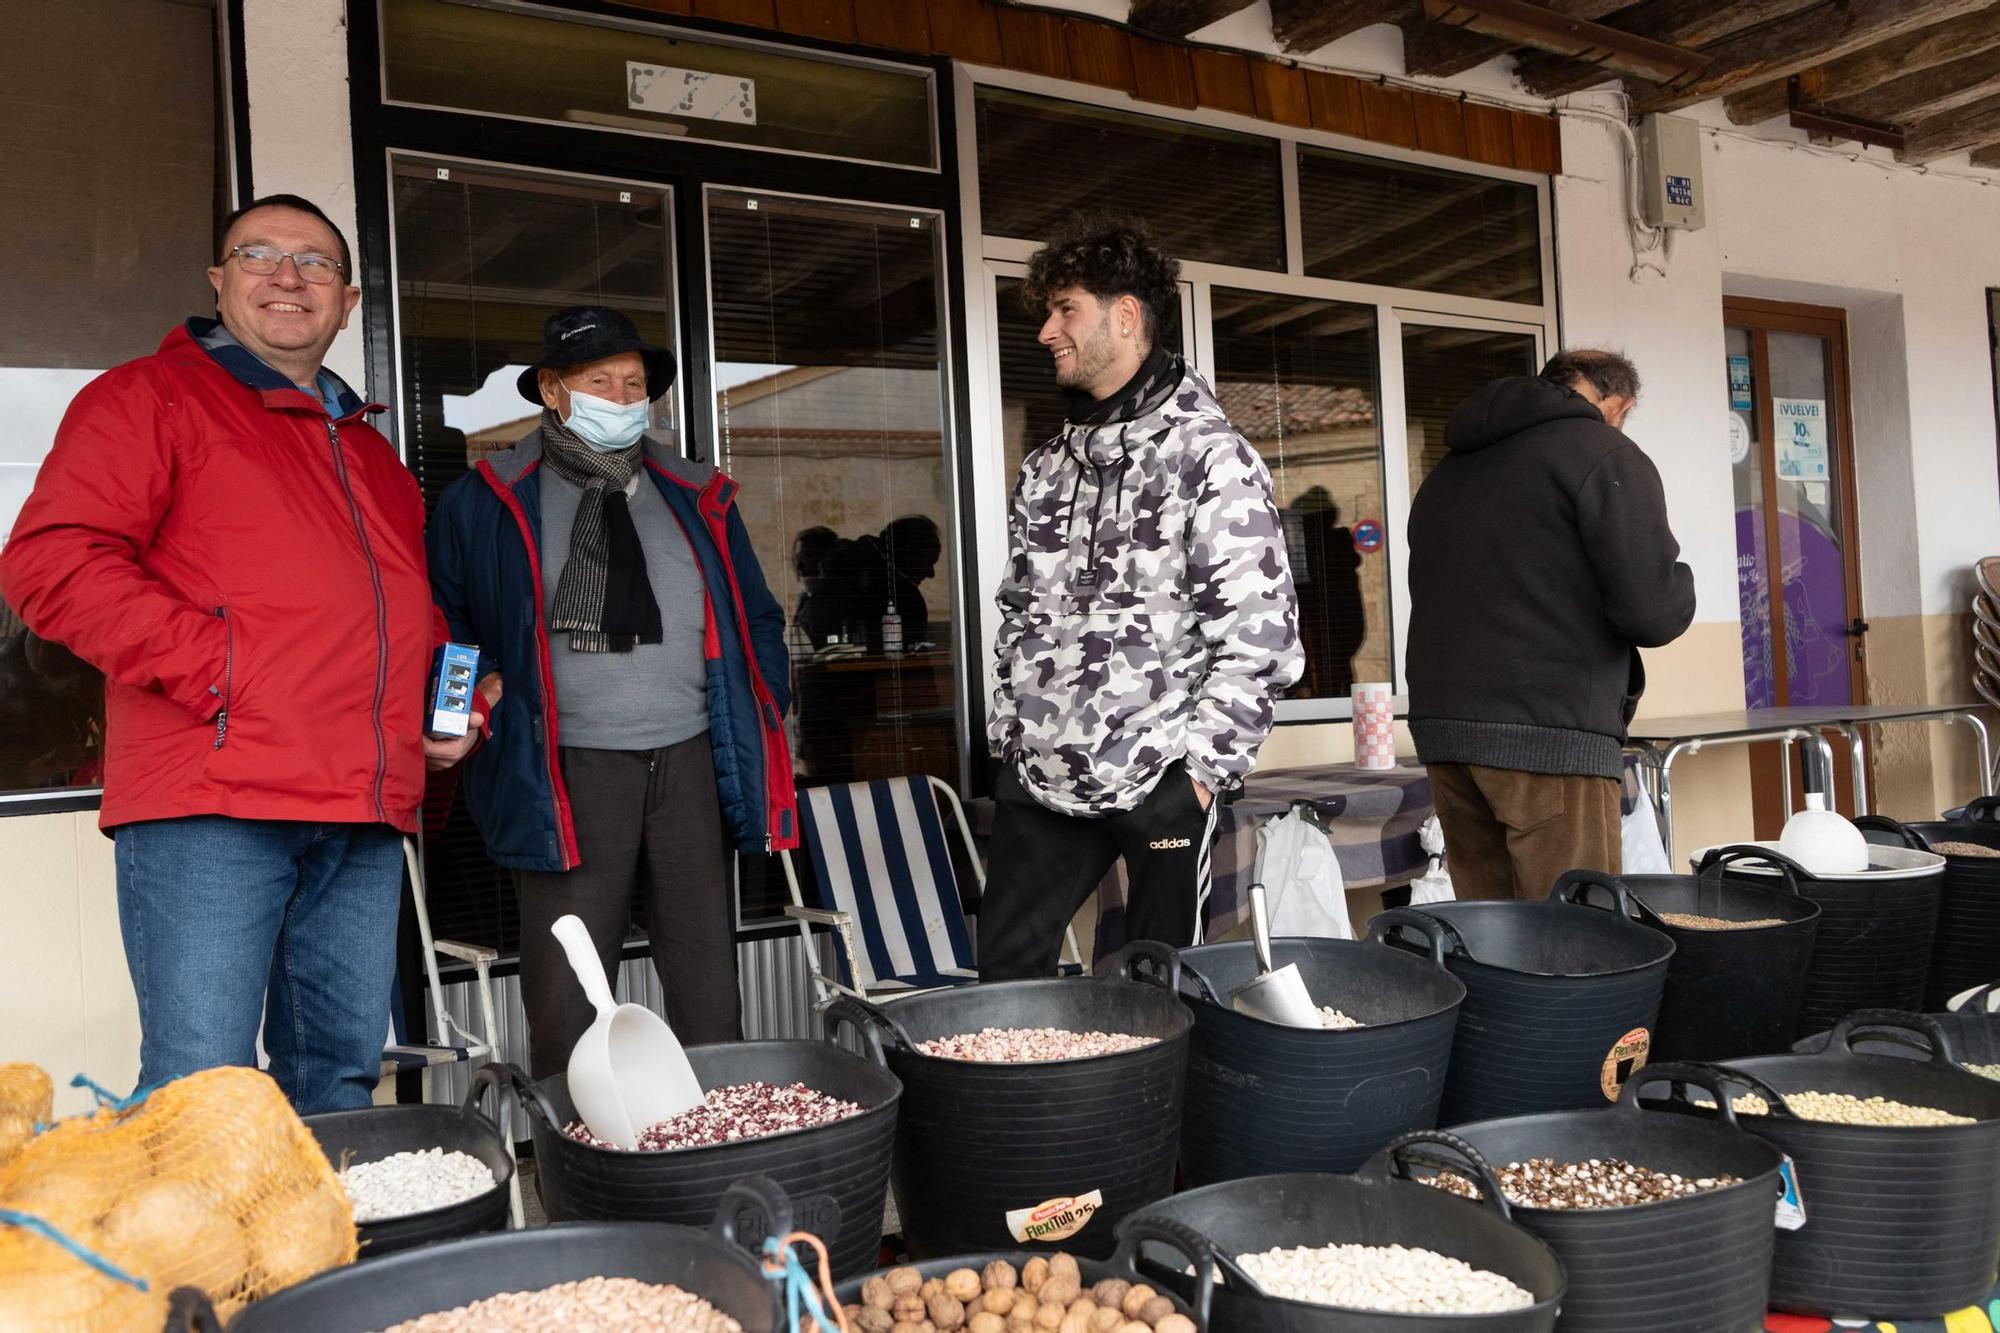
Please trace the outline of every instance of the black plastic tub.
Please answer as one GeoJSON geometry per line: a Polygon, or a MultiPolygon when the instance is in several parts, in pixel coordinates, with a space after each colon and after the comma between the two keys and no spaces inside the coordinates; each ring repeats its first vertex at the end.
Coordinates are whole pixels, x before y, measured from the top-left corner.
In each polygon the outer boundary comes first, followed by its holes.
{"type": "Polygon", "coordinates": [[[1768,860],[1776,855],[1759,848],[1739,846],[1716,849],[1703,858],[1695,875],[1629,875],[1621,877],[1629,892],[1635,920],[1670,937],[1676,949],[1668,970],[1649,1059],[1656,1060],[1717,1060],[1785,1052],[1794,1038],[1822,907],[1801,895],[1787,860],[1776,888],[1724,879],[1724,867],[1740,859],[1768,860]],[[1776,920],[1781,924],[1734,929],[1698,929],[1666,922],[1660,913],[1692,914],[1734,921],[1776,920]]]}
{"type": "MultiPolygon", "coordinates": [[[[1623,1079],[1647,1060],[1674,943],[1664,935],[1633,922],[1624,911],[1598,910],[1554,897],[1547,901],[1485,901],[1445,903],[1387,911],[1374,919],[1393,941],[1410,932],[1443,932],[1444,963],[1468,988],[1460,1013],[1438,1121],[1446,1126],[1516,1114],[1606,1106],[1616,1099],[1623,1079]]],[[[1556,885],[1558,895],[1577,878],[1605,884],[1622,908],[1625,891],[1616,881],[1595,872],[1572,872],[1556,885]]]]}
{"type": "Polygon", "coordinates": [[[1123,976],[986,983],[906,996],[881,1009],[844,996],[828,1008],[828,1024],[851,1023],[904,1088],[892,1178],[907,1251],[916,1259],[1026,1248],[1104,1259],[1115,1247],[1114,1226],[1127,1214],[1173,1188],[1191,1016],[1174,992],[1179,964],[1165,945],[1151,945],[1152,952],[1121,955],[1123,976]],[[1157,1038],[1153,1045],[1118,1054],[1038,1063],[989,1063],[927,1056],[917,1049],[922,1041],[979,1031],[988,1027],[1099,1031],[1157,1038]]]}
{"type": "MultiPolygon", "coordinates": [[[[1177,1223],[1212,1246],[1222,1279],[1215,1288],[1209,1327],[1212,1333],[1542,1333],[1554,1329],[1565,1286],[1563,1266],[1548,1246],[1509,1217],[1509,1209],[1476,1148],[1442,1131],[1416,1131],[1400,1137],[1353,1175],[1294,1173],[1225,1182],[1184,1193],[1149,1206],[1126,1223],[1133,1228],[1163,1220],[1177,1223]],[[1431,1315],[1359,1310],[1288,1299],[1266,1293],[1238,1266],[1237,1257],[1281,1248],[1326,1246],[1331,1244],[1400,1245],[1430,1249],[1508,1278],[1536,1298],[1532,1306],[1500,1313],[1431,1315]],[[1475,1203],[1407,1178],[1416,1163],[1440,1170],[1454,1161],[1416,1152],[1421,1147],[1446,1148],[1482,1182],[1483,1202],[1475,1203]]],[[[1187,1293],[1194,1285],[1176,1256],[1159,1251],[1144,1237],[1139,1271],[1157,1287],[1187,1293]]]]}
{"type": "Polygon", "coordinates": [[[1537,1158],[1573,1161],[1612,1157],[1694,1179],[1729,1174],[1743,1183],[1684,1198],[1607,1209],[1561,1210],[1512,1205],[1513,1220],[1548,1243],[1562,1262],[1570,1281],[1555,1328],[1561,1333],[1738,1333],[1761,1328],[1769,1288],[1781,1154],[1770,1144],[1741,1130],[1724,1097],[1721,1112],[1696,1112],[1680,1090],[1689,1083],[1719,1097],[1721,1082],[1707,1067],[1694,1064],[1650,1065],[1627,1081],[1617,1107],[1601,1110],[1549,1113],[1459,1126],[1455,1131],[1495,1166],[1537,1158]],[[1640,1107],[1642,1091],[1667,1082],[1684,1114],[1640,1107]]]}
{"type": "Polygon", "coordinates": [[[2000,1085],[1955,1068],[1947,1060],[1943,1029],[1924,1015],[1865,1010],[1835,1026],[1816,1052],[1745,1059],[1719,1069],[1771,1103],[1770,1115],[1739,1114],[1740,1125],[1792,1157],[1805,1217],[1804,1227],[1778,1233],[1770,1301],[1774,1308],[1853,1318],[1915,1318],[1942,1314],[1981,1301],[1992,1288],[2000,1246],[2000,1085]],[[1777,1095],[1801,1090],[1879,1096],[1977,1118],[1975,1124],[1928,1127],[1864,1126],[1807,1121],[1787,1113],[1777,1095]],[[1932,1058],[1924,1063],[1852,1051],[1849,1036],[1858,1028],[1897,1026],[1918,1034],[1931,1045],[1932,1058]]]}
{"type": "Polygon", "coordinates": [[[1369,942],[1284,938],[1272,941],[1275,965],[1297,964],[1315,1003],[1337,1008],[1366,1026],[1343,1030],[1314,1030],[1273,1023],[1232,1010],[1228,996],[1259,974],[1254,948],[1247,940],[1181,950],[1181,992],[1193,1014],[1180,1158],[1187,1188],[1247,1176],[1290,1171],[1350,1172],[1406,1130],[1434,1126],[1465,986],[1444,968],[1440,954],[1426,959],[1381,946],[1376,935],[1369,942]]]}
{"type": "MultiPolygon", "coordinates": [[[[1189,1316],[1204,1333],[1210,1328],[1210,1297],[1215,1271],[1214,1253],[1205,1241],[1170,1221],[1133,1216],[1126,1219],[1118,1229],[1118,1248],[1108,1261],[1076,1256],[1082,1283],[1087,1288],[1102,1280],[1146,1281],[1136,1269],[1137,1248],[1143,1242],[1156,1242],[1181,1258],[1176,1270],[1192,1266],[1197,1276],[1182,1292],[1159,1286],[1158,1293],[1172,1302],[1176,1311],[1189,1316]]],[[[1018,1271],[1029,1259],[1048,1255],[1046,1250],[1014,1250],[929,1259],[912,1265],[923,1279],[943,1276],[961,1267],[981,1271],[990,1261],[1007,1261],[1018,1271]]],[[[864,1276],[840,1282],[835,1291],[843,1305],[859,1304],[864,1276]]]]}
{"type": "MultiPolygon", "coordinates": [[[[1822,906],[1795,1037],[1825,1031],[1848,1014],[1862,1008],[1918,1009],[1923,1005],[1942,892],[1943,859],[1927,852],[1870,844],[1870,870],[1846,876],[1817,876],[1793,866],[1800,893],[1822,906]]],[[[1726,867],[1725,876],[1732,881],[1776,887],[1782,874],[1776,863],[1739,860],[1726,867]]],[[[1775,844],[1750,843],[1767,852],[1776,851],[1775,844]]]]}
{"type": "Polygon", "coordinates": [[[797,1224],[825,1241],[836,1276],[869,1270],[877,1261],[901,1091],[894,1076],[826,1041],[753,1041],[688,1047],[687,1056],[704,1089],[762,1080],[781,1085],[797,1082],[865,1107],[861,1114],[827,1125],[725,1144],[662,1152],[629,1152],[577,1143],[561,1131],[578,1117],[563,1074],[532,1085],[515,1069],[515,1084],[529,1113],[540,1198],[550,1220],[640,1220],[702,1226],[733,1181],[757,1174],[771,1179],[788,1196],[797,1224]]]}
{"type": "MultiPolygon", "coordinates": [[[[1939,852],[1945,859],[1936,932],[1925,990],[1924,1008],[1935,1013],[1946,1009],[1951,998],[1965,990],[1991,982],[2000,972],[2000,858],[1939,852]]],[[[1855,820],[1866,831],[1880,827],[1900,834],[1907,845],[1934,852],[1934,842],[1957,842],[2000,850],[2000,797],[1981,796],[1966,804],[1959,819],[1898,824],[1875,816],[1855,820]]]]}
{"type": "MultiPolygon", "coordinates": [[[[674,1284],[699,1295],[740,1322],[747,1333],[771,1333],[780,1326],[775,1291],[746,1246],[759,1246],[765,1236],[738,1230],[742,1215],[770,1219],[771,1234],[783,1236],[792,1229],[783,1194],[768,1182],[753,1178],[733,1186],[722,1198],[707,1232],[659,1223],[569,1223],[435,1244],[367,1263],[333,1269],[246,1307],[228,1325],[229,1333],[363,1333],[507,1292],[530,1291],[600,1275],[674,1284]]],[[[181,1326],[216,1328],[211,1314],[207,1322],[181,1326]]]]}
{"type": "Polygon", "coordinates": [[[437,1148],[478,1158],[493,1171],[493,1189],[453,1205],[359,1224],[359,1258],[366,1260],[431,1242],[501,1230],[507,1225],[515,1165],[499,1125],[478,1111],[479,1100],[490,1087],[504,1100],[508,1074],[504,1066],[490,1063],[476,1073],[462,1109],[436,1104],[383,1105],[307,1116],[303,1121],[335,1168],[372,1162],[400,1153],[437,1148]]]}

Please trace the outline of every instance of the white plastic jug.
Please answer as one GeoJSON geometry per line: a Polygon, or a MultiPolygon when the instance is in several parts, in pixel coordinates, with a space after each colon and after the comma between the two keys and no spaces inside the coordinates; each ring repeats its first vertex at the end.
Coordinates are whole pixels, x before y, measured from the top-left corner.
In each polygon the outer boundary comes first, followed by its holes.
{"type": "Polygon", "coordinates": [[[1848,819],[1829,807],[1824,792],[1813,791],[1806,794],[1807,807],[1791,815],[1784,826],[1778,845],[1779,852],[1797,862],[1815,875],[1847,875],[1865,872],[1869,867],[1868,845],[1861,831],[1848,819]]]}

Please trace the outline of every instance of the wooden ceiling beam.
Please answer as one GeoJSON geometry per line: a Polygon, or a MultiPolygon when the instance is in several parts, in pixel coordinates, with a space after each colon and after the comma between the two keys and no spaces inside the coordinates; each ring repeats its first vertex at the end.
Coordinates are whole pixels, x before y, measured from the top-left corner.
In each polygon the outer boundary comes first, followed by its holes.
{"type": "MultiPolygon", "coordinates": [[[[1753,27],[1778,20],[1821,5],[1822,0],[1737,0],[1733,3],[1710,0],[1645,0],[1612,16],[1618,29],[1696,50],[1753,27]]],[[[1572,93],[1605,81],[1611,75],[1598,66],[1546,53],[1522,56],[1517,71],[1530,91],[1549,97],[1572,93]]]]}
{"type": "MultiPolygon", "coordinates": [[[[1405,67],[1409,75],[1443,78],[1458,75],[1510,50],[1515,44],[1507,40],[1412,16],[1403,21],[1405,67]]],[[[1623,7],[1627,0],[1545,0],[1545,8],[1567,16],[1588,20],[1599,19],[1623,7]]]]}
{"type": "MultiPolygon", "coordinates": [[[[1808,71],[1812,101],[1833,102],[1856,97],[1913,74],[2000,47],[2000,3],[1989,3],[1985,8],[1864,49],[1808,71]]],[[[1785,114],[1789,107],[1786,83],[1776,81],[1728,94],[1724,105],[1729,118],[1737,124],[1753,124],[1785,114]]]]}
{"type": "Polygon", "coordinates": [[[1527,0],[1424,0],[1424,14],[1435,22],[1450,24],[1563,56],[1589,62],[1611,70],[1664,83],[1685,81],[1707,66],[1706,58],[1694,52],[1617,28],[1562,14],[1527,0]]]}
{"type": "Polygon", "coordinates": [[[1132,0],[1128,22],[1133,26],[1149,32],[1173,38],[1184,38],[1193,32],[1248,7],[1254,0],[1132,0]]]}
{"type": "Polygon", "coordinates": [[[1273,36],[1284,50],[1296,53],[1311,51],[1360,29],[1378,23],[1399,22],[1418,11],[1416,0],[1270,0],[1273,36]]]}
{"type": "Polygon", "coordinates": [[[1712,58],[1708,69],[1697,76],[1669,84],[1629,86],[1635,113],[1670,111],[1744,87],[1786,79],[1812,67],[1935,24],[1986,9],[1991,0],[1934,0],[1914,5],[1908,0],[1849,0],[1843,7],[1817,7],[1711,46],[1703,52],[1712,58]]]}
{"type": "Polygon", "coordinates": [[[1980,148],[2000,140],[2000,96],[1993,96],[1952,113],[1915,123],[1907,128],[1904,147],[1897,155],[1899,160],[1915,164],[1929,163],[1962,150],[1980,148]]]}
{"type": "Polygon", "coordinates": [[[1906,125],[1929,119],[2000,94],[2000,45],[1967,58],[1916,72],[1889,82],[1867,94],[1838,102],[1835,111],[1868,119],[1906,125]]]}

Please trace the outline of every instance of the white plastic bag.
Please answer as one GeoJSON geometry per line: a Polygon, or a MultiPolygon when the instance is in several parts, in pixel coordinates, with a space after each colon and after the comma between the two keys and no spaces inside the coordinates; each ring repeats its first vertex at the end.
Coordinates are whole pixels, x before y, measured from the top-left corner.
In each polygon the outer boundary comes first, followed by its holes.
{"type": "Polygon", "coordinates": [[[1257,831],[1259,847],[1255,877],[1265,886],[1272,935],[1353,939],[1353,931],[1346,904],[1343,879],[1331,842],[1309,804],[1299,801],[1287,815],[1261,823],[1257,831]]]}
{"type": "Polygon", "coordinates": [[[1445,845],[1440,822],[1435,814],[1426,820],[1420,831],[1420,844],[1430,858],[1427,872],[1411,883],[1410,906],[1455,901],[1455,891],[1448,871],[1443,868],[1445,845]]]}
{"type": "Polygon", "coordinates": [[[1622,816],[1622,870],[1629,874],[1672,874],[1671,865],[1666,854],[1656,814],[1651,802],[1641,796],[1634,804],[1632,810],[1622,816]]]}

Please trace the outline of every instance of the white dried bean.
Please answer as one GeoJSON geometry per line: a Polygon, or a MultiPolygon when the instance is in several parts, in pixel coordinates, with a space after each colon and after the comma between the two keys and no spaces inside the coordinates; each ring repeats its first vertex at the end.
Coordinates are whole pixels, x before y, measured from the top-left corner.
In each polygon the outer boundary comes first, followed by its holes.
{"type": "Polygon", "coordinates": [[[497,1188],[492,1169],[477,1158],[461,1152],[431,1149],[398,1153],[376,1161],[346,1165],[340,1174],[358,1223],[367,1223],[446,1207],[478,1196],[497,1188]]]}
{"type": "Polygon", "coordinates": [[[1281,1248],[1238,1256],[1238,1263],[1269,1295],[1347,1308],[1412,1313],[1490,1313],[1533,1306],[1534,1296],[1505,1277],[1430,1250],[1393,1245],[1382,1246],[1335,1244],[1318,1247],[1281,1248]]]}
{"type": "Polygon", "coordinates": [[[1080,1032],[1051,1028],[988,1028],[978,1032],[931,1039],[917,1044],[921,1053],[940,1058],[1006,1063],[1063,1060],[1123,1053],[1158,1044],[1158,1038],[1097,1031],[1080,1032]]]}
{"type": "MultiPolygon", "coordinates": [[[[1850,1094],[1802,1091],[1782,1094],[1785,1106],[1796,1117],[1807,1120],[1868,1126],[1924,1127],[1976,1124],[1976,1118],[1954,1114],[1932,1107],[1908,1104],[1877,1096],[1862,1098],[1850,1094]]],[[[1756,1116],[1769,1114],[1769,1103],[1758,1094],[1743,1094],[1730,1099],[1736,1113],[1756,1116]]],[[[1713,1101],[1700,1098],[1695,1104],[1713,1106],[1713,1101]]]]}
{"type": "Polygon", "coordinates": [[[1319,1013],[1322,1028],[1330,1030],[1348,1030],[1365,1026],[1360,1020],[1352,1018],[1339,1009],[1331,1006],[1320,1006],[1319,1013]]]}

